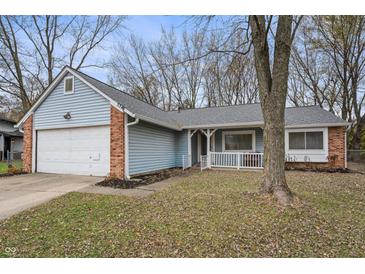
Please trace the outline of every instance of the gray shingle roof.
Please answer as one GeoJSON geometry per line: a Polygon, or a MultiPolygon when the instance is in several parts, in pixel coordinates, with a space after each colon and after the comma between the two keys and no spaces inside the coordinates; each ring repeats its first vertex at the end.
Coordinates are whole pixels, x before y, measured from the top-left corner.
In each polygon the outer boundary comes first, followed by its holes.
{"type": "MultiPolygon", "coordinates": [[[[172,117],[181,123],[184,127],[190,127],[208,125],[235,124],[242,123],[246,123],[249,125],[255,124],[259,125],[264,123],[260,104],[247,104],[245,105],[240,105],[220,107],[205,108],[186,110],[172,112],[172,117]]],[[[314,125],[327,124],[336,124],[347,123],[333,114],[317,106],[308,106],[306,107],[288,107],[285,111],[285,125],[288,126],[314,125]]]]}
{"type": "Polygon", "coordinates": [[[310,106],[306,107],[292,107],[286,108],[285,115],[285,126],[291,126],[316,124],[342,124],[346,125],[348,123],[332,113],[318,106],[310,106]]]}
{"type": "Polygon", "coordinates": [[[126,93],[115,88],[85,74],[75,70],[72,70],[77,74],[83,78],[100,91],[118,103],[129,111],[135,114],[142,119],[145,118],[149,118],[158,121],[167,125],[174,128],[180,128],[176,121],[172,120],[168,114],[168,113],[158,108],[140,100],[126,93]]]}
{"type": "Polygon", "coordinates": [[[14,128],[15,123],[11,121],[1,118],[0,119],[0,133],[7,134],[5,135],[12,136],[23,136],[23,135],[18,129],[14,128]]]}
{"type": "Polygon", "coordinates": [[[239,123],[256,124],[263,124],[263,121],[260,104],[247,104],[245,105],[240,105],[228,106],[204,108],[181,110],[180,112],[176,111],[169,112],[170,116],[172,117],[185,127],[190,127],[206,125],[212,125],[235,124],[239,123]]]}
{"type": "MultiPolygon", "coordinates": [[[[262,113],[260,104],[252,104],[204,108],[192,109],[177,111],[164,111],[100,81],[76,70],[72,70],[77,74],[83,78],[100,91],[143,120],[152,120],[158,123],[175,129],[192,128],[202,126],[219,126],[232,124],[263,125],[263,120],[262,113]]],[[[333,114],[317,106],[312,106],[308,107],[292,107],[286,108],[285,115],[285,122],[286,126],[317,125],[341,124],[346,125],[346,122],[333,114]]]]}

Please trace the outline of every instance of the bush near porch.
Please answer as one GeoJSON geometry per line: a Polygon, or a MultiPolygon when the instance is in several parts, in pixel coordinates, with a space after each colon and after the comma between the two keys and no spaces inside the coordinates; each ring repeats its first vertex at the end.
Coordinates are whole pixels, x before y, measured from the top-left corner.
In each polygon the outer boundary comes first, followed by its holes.
{"type": "Polygon", "coordinates": [[[73,193],[64,196],[31,210],[26,211],[0,223],[0,255],[6,257],[180,257],[365,257],[365,174],[320,173],[287,171],[288,184],[306,205],[296,208],[282,209],[271,198],[258,195],[257,193],[263,172],[211,171],[193,172],[189,177],[176,177],[178,182],[167,189],[142,199],[113,196],[73,193]],[[7,247],[14,248],[11,253],[5,251],[7,247]]]}
{"type": "MultiPolygon", "coordinates": [[[[5,174],[9,173],[9,170],[7,161],[0,161],[0,176],[1,174],[5,174]]],[[[20,172],[22,168],[22,161],[20,160],[14,160],[13,163],[13,167],[20,172]]]]}

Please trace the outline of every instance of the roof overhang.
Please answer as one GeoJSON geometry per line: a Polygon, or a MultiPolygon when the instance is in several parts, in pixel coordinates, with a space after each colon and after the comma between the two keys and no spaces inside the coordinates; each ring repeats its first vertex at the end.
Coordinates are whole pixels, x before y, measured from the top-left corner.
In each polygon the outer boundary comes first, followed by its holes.
{"type": "MultiPolygon", "coordinates": [[[[217,128],[224,128],[243,127],[247,128],[252,127],[261,127],[261,129],[264,125],[263,121],[258,122],[236,123],[213,124],[194,125],[190,126],[183,126],[182,129],[198,129],[217,128]]],[[[295,128],[304,128],[335,127],[348,126],[352,123],[346,122],[338,122],[334,123],[321,123],[305,124],[291,125],[285,126],[286,129],[295,128]]]]}
{"type": "Polygon", "coordinates": [[[77,74],[74,70],[69,67],[65,66],[53,81],[47,88],[33,105],[22,118],[14,127],[17,128],[21,127],[22,124],[27,120],[29,116],[33,114],[34,112],[42,103],[53,90],[66,74],[69,73],[81,80],[84,83],[98,93],[103,97],[109,101],[110,101],[111,105],[112,105],[122,112],[124,112],[133,117],[135,117],[135,114],[131,112],[124,107],[122,105],[111,98],[84,79],[81,75],[77,74]]]}
{"type": "Polygon", "coordinates": [[[348,126],[352,123],[346,122],[338,122],[334,123],[321,123],[309,124],[291,125],[286,126],[284,127],[288,129],[293,128],[312,128],[329,127],[343,127],[348,126]]]}
{"type": "Polygon", "coordinates": [[[183,129],[179,127],[175,127],[171,125],[160,121],[152,118],[147,117],[142,115],[136,114],[135,117],[140,118],[140,119],[145,121],[151,123],[167,128],[172,129],[177,131],[181,131],[183,129]]]}
{"type": "Polygon", "coordinates": [[[250,122],[242,123],[244,122],[238,123],[230,123],[212,124],[193,125],[189,126],[183,126],[182,129],[199,129],[218,128],[223,128],[242,127],[263,127],[264,125],[265,124],[261,121],[256,121],[254,122],[250,122]]]}

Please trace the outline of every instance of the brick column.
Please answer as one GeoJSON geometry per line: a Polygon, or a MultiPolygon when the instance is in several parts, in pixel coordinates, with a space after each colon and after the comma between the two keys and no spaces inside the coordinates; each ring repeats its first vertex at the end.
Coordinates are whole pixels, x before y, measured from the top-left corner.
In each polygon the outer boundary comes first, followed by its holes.
{"type": "Polygon", "coordinates": [[[345,159],[346,159],[345,155],[346,151],[345,136],[346,132],[345,127],[332,127],[328,128],[328,139],[329,137],[328,146],[328,157],[330,165],[333,165],[330,167],[341,168],[345,168],[345,159]]]}
{"type": "Polygon", "coordinates": [[[125,174],[124,171],[125,167],[124,146],[125,137],[124,126],[124,113],[119,111],[116,107],[111,106],[110,133],[110,175],[119,178],[123,178],[125,174]]]}
{"type": "Polygon", "coordinates": [[[23,171],[29,173],[33,172],[32,171],[32,156],[33,136],[33,115],[32,115],[27,118],[23,125],[23,132],[24,130],[23,139],[23,171]]]}

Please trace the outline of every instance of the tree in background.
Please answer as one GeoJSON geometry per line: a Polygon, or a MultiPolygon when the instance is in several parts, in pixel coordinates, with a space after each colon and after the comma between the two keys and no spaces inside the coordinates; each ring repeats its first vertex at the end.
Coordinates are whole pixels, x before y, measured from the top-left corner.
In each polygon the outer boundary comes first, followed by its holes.
{"type": "Polygon", "coordinates": [[[352,133],[349,139],[353,149],[361,149],[361,135],[365,127],[365,113],[362,107],[365,102],[364,82],[365,70],[365,16],[312,16],[306,18],[298,32],[297,38],[294,44],[291,65],[289,100],[296,105],[316,104],[330,111],[339,115],[345,120],[349,121],[352,125],[352,133]]]}
{"type": "Polygon", "coordinates": [[[101,48],[107,37],[114,33],[121,27],[124,17],[100,16],[0,16],[0,90],[8,96],[9,100],[15,98],[21,102],[21,110],[23,113],[29,109],[31,105],[39,95],[54,79],[55,72],[65,65],[68,65],[76,69],[100,65],[89,57],[97,50],[101,48]]]}
{"type": "Polygon", "coordinates": [[[257,83],[252,55],[241,54],[231,49],[241,47],[246,38],[238,32],[227,37],[225,30],[211,30],[196,27],[190,32],[185,31],[181,35],[177,35],[174,29],[168,30],[162,29],[161,39],[156,42],[148,43],[132,35],[126,43],[119,43],[110,63],[111,82],[122,89],[147,102],[167,110],[182,108],[194,108],[202,106],[218,106],[258,102],[258,90],[257,83]]]}

